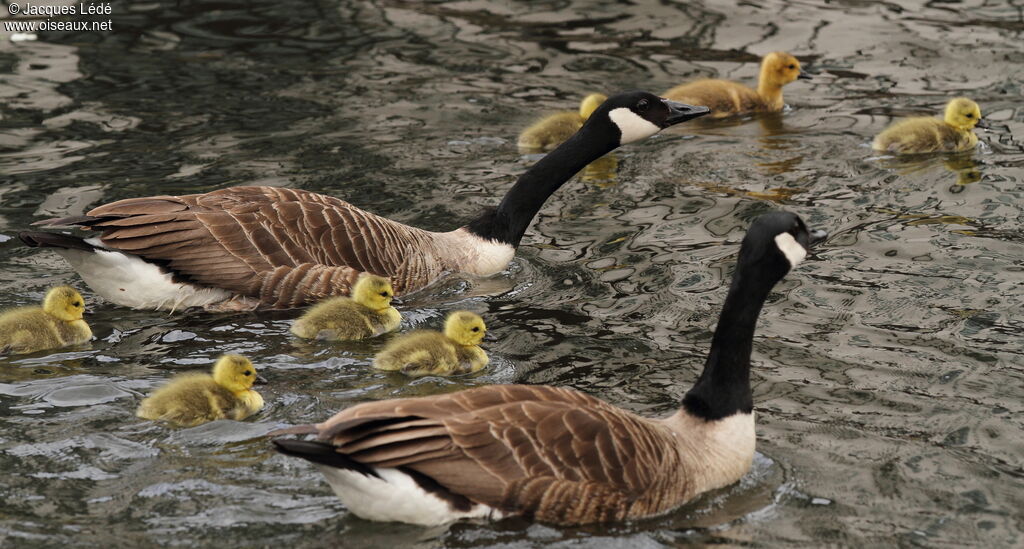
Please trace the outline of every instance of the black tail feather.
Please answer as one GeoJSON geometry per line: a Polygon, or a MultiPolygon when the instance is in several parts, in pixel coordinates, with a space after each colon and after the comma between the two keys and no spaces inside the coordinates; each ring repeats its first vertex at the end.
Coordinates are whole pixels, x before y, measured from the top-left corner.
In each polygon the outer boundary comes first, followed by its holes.
{"type": "Polygon", "coordinates": [[[358,462],[346,455],[338,452],[335,446],[323,442],[278,438],[272,440],[278,452],[289,456],[298,457],[314,463],[342,469],[348,469],[372,477],[381,478],[370,466],[358,462]]]}
{"type": "Polygon", "coordinates": [[[98,248],[87,243],[81,238],[65,234],[33,231],[23,231],[18,234],[19,238],[27,245],[31,247],[69,249],[81,250],[91,252],[98,248]]]}

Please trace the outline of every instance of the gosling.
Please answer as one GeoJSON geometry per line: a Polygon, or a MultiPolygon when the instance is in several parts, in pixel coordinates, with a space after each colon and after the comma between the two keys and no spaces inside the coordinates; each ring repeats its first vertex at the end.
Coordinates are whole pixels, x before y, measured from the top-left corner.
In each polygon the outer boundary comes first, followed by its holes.
{"type": "Polygon", "coordinates": [[[876,136],[871,147],[877,151],[900,154],[967,151],[977,146],[978,138],[972,129],[976,127],[986,127],[981,118],[980,106],[972,100],[961,97],[950,100],[946,106],[943,120],[930,117],[913,117],[898,121],[892,124],[876,136]]]}
{"type": "Polygon", "coordinates": [[[249,359],[241,355],[227,354],[219,358],[213,368],[213,374],[190,373],[177,376],[141,402],[136,414],[139,418],[165,421],[184,427],[189,427],[220,419],[242,420],[259,411],[265,405],[262,396],[250,387],[255,383],[265,383],[264,379],[257,375],[255,368],[249,359]]]}
{"type": "Polygon", "coordinates": [[[765,55],[762,61],[757,90],[739,83],[720,79],[704,79],[676,86],[663,94],[665,98],[690,104],[708,106],[711,110],[710,117],[717,118],[761,112],[780,112],[784,106],[782,90],[783,86],[798,79],[810,79],[810,76],[802,72],[800,62],[791,54],[783,52],[775,52],[765,55]]]}
{"type": "Polygon", "coordinates": [[[67,286],[60,286],[50,289],[46,294],[41,307],[27,307],[15,309],[0,314],[0,354],[12,353],[23,354],[84,343],[92,339],[92,331],[83,318],[85,307],[84,299],[74,288],[67,286]]]}
{"type": "Polygon", "coordinates": [[[565,141],[579,130],[594,111],[608,99],[604,94],[594,93],[586,96],[582,101],[578,112],[566,111],[556,113],[545,117],[526,128],[519,136],[517,143],[519,148],[531,151],[550,151],[565,141]]]}
{"type": "Polygon", "coordinates": [[[339,296],[322,301],[311,308],[292,325],[291,332],[300,338],[330,340],[356,340],[372,337],[395,330],[400,325],[401,315],[391,304],[395,292],[388,278],[367,274],[356,281],[351,293],[352,297],[339,296]]]}
{"type": "Polygon", "coordinates": [[[488,355],[478,346],[486,336],[486,325],[479,315],[466,311],[456,311],[447,316],[443,334],[435,331],[416,331],[403,336],[390,343],[375,357],[373,365],[377,369],[389,371],[400,371],[411,376],[464,374],[478,371],[489,363],[488,355]]]}

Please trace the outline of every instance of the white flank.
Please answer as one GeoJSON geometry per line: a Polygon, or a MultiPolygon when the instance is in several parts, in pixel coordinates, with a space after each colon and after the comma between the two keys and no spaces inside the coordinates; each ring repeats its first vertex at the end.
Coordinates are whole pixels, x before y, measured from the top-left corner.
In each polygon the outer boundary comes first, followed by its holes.
{"type": "Polygon", "coordinates": [[[625,107],[620,107],[610,111],[608,115],[611,120],[617,125],[621,133],[620,144],[624,144],[629,143],[649,137],[660,131],[659,127],[625,107]]]}
{"type": "MultiPolygon", "coordinates": [[[[177,310],[194,306],[203,306],[226,300],[233,296],[230,292],[215,288],[207,288],[185,283],[173,282],[171,274],[138,257],[115,251],[97,250],[90,252],[71,249],[54,249],[68,261],[90,288],[105,299],[119,305],[136,309],[177,310]]],[[[98,239],[89,239],[85,241],[95,246],[103,246],[98,239]]]]}
{"type": "Polygon", "coordinates": [[[788,233],[781,233],[774,238],[777,246],[780,250],[784,254],[791,265],[791,268],[795,268],[807,255],[806,249],[796,241],[792,235],[788,233]]]}
{"type": "Polygon", "coordinates": [[[479,276],[489,276],[505,270],[515,256],[515,248],[508,244],[482,238],[461,228],[446,234],[452,235],[456,240],[450,244],[456,247],[464,254],[465,258],[460,270],[467,273],[479,276]]]}
{"type": "Polygon", "coordinates": [[[707,420],[689,414],[684,408],[662,421],[675,435],[690,487],[690,497],[711,490],[732,484],[749,471],[755,453],[756,439],[754,413],[739,413],[717,420],[707,420]]]}
{"type": "Polygon", "coordinates": [[[426,526],[442,525],[463,518],[501,518],[502,513],[487,505],[475,504],[467,511],[456,511],[443,499],[422,489],[410,476],[394,468],[373,468],[381,478],[370,477],[357,472],[321,465],[316,465],[341,501],[353,514],[368,520],[391,522],[401,522],[426,526]]]}
{"type": "Polygon", "coordinates": [[[714,455],[705,456],[708,465],[705,491],[729,485],[741,478],[750,469],[755,452],[756,442],[755,423],[754,414],[740,412],[719,420],[706,422],[705,440],[714,455]]]}

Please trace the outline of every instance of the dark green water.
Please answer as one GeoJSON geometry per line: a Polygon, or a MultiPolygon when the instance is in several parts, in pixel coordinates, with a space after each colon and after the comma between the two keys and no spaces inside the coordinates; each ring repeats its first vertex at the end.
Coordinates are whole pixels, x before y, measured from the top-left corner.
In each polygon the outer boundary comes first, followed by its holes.
{"type": "Polygon", "coordinates": [[[687,79],[713,75],[753,82],[760,54],[788,49],[819,75],[786,87],[787,113],[741,124],[691,125],[616,152],[617,172],[597,170],[565,186],[544,208],[509,271],[486,281],[453,280],[408,300],[407,326],[437,326],[446,311],[463,307],[482,313],[501,341],[491,344],[492,367],[469,378],[410,380],[367,368],[381,341],[356,345],[300,345],[286,335],[291,314],[214,316],[127,311],[90,299],[96,342],[58,353],[0,359],[0,547],[185,545],[254,546],[656,547],[700,543],[761,547],[871,546],[1004,547],[1024,545],[1024,229],[1023,7],[1003,2],[523,2],[226,2],[113,3],[113,33],[43,33],[36,42],[0,42],[0,308],[37,302],[54,283],[84,286],[57,255],[23,248],[11,236],[36,220],[127,197],[207,191],[235,184],[287,185],[328,193],[394,219],[431,229],[450,229],[499,197],[535,158],[515,150],[515,134],[540,113],[573,107],[586,92],[646,88],[657,93],[687,79]],[[639,413],[668,414],[698,374],[743,230],[758,213],[780,206],[833,233],[831,239],[777,287],[763,313],[754,350],[759,457],[743,481],[657,520],[565,530],[515,521],[458,524],[436,529],[366,522],[348,515],[310,466],[274,455],[258,435],[275,426],[321,420],[347,405],[374,399],[429,394],[499,381],[572,386],[639,413]],[[134,418],[138,400],[177,370],[206,366],[225,351],[248,354],[269,380],[266,409],[250,420],[175,430],[134,418]],[[866,144],[895,115],[937,112],[955,94],[974,98],[994,127],[974,154],[896,162],[875,157],[866,144]]]}

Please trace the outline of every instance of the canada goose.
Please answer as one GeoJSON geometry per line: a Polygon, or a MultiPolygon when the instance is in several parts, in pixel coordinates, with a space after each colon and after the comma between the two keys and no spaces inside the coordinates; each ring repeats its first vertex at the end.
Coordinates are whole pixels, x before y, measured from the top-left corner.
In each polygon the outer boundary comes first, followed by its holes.
{"type": "Polygon", "coordinates": [[[979,106],[972,100],[961,97],[950,100],[945,109],[944,119],[940,120],[932,117],[914,117],[901,120],[892,124],[876,136],[871,147],[877,151],[901,154],[966,151],[974,148],[979,140],[973,130],[975,126],[983,128],[987,127],[982,120],[979,106]]]}
{"type": "Polygon", "coordinates": [[[711,117],[716,118],[758,112],[770,112],[781,111],[784,106],[782,91],[783,86],[797,79],[810,79],[811,77],[801,71],[800,63],[793,55],[783,52],[773,52],[763,57],[757,90],[735,82],[718,79],[704,79],[679,85],[665,92],[665,98],[708,106],[711,110],[711,117]]]}
{"type": "Polygon", "coordinates": [[[394,293],[390,281],[386,278],[374,275],[363,274],[352,287],[352,297],[338,296],[326,299],[311,308],[292,325],[291,332],[299,337],[332,340],[355,340],[376,336],[396,329],[400,325],[401,315],[391,304],[394,293]]]}
{"type": "Polygon", "coordinates": [[[257,375],[255,368],[249,359],[241,355],[225,354],[218,359],[213,368],[212,375],[199,373],[183,374],[175,377],[141,402],[136,415],[143,419],[167,421],[182,426],[193,426],[219,419],[242,420],[263,408],[264,401],[261,395],[250,387],[255,383],[264,383],[263,377],[257,375]]]}
{"type": "Polygon", "coordinates": [[[604,94],[590,94],[583,99],[578,112],[566,111],[555,113],[545,117],[532,124],[520,133],[517,144],[519,148],[531,151],[548,151],[555,148],[577,132],[596,109],[608,99],[604,94]]]}
{"type": "Polygon", "coordinates": [[[435,525],[461,518],[520,515],[542,521],[568,525],[645,517],[667,512],[704,492],[731,484],[748,471],[754,455],[755,437],[749,376],[751,348],[757,317],[773,286],[806,256],[808,246],[826,236],[821,230],[811,234],[797,215],[778,211],[755,219],[742,243],[735,273],[716,328],[705,367],[696,384],[685,394],[680,411],[661,420],[641,417],[575,390],[545,386],[500,385],[486,386],[442,395],[364,403],[346,409],[324,423],[288,428],[273,434],[317,434],[317,440],[273,439],[279,452],[314,462],[351,512],[365,519],[435,525]]]}
{"type": "Polygon", "coordinates": [[[449,232],[430,232],[376,216],[339,199],[301,190],[270,187],[235,187],[203,194],[128,199],[97,207],[84,216],[53,219],[37,223],[48,226],[73,226],[102,231],[100,238],[83,239],[58,233],[24,232],[18,236],[31,247],[54,247],[98,294],[119,305],[144,309],[171,309],[198,305],[214,310],[246,310],[256,308],[292,308],[330,296],[348,294],[350,284],[364,271],[390,278],[398,294],[418,289],[452,271],[481,276],[493,275],[506,267],[528,226],[547,198],[583,167],[622,144],[643,139],[667,127],[706,114],[709,109],[672,102],[639,90],[616,95],[602,104],[575,135],[524,173],[496,208],[488,208],[468,224],[449,232]]]}
{"type": "Polygon", "coordinates": [[[92,331],[83,318],[85,307],[84,299],[75,289],[68,286],[58,286],[49,290],[45,296],[41,307],[25,307],[11,310],[0,314],[0,354],[10,353],[21,354],[29,353],[88,342],[92,337],[92,331]]]}
{"type": "Polygon", "coordinates": [[[489,361],[486,353],[478,346],[483,340],[486,334],[486,325],[480,316],[468,311],[455,311],[446,318],[444,333],[425,330],[412,332],[392,341],[375,357],[373,365],[378,369],[390,371],[400,371],[412,376],[461,374],[475,372],[486,366],[489,361]]]}

